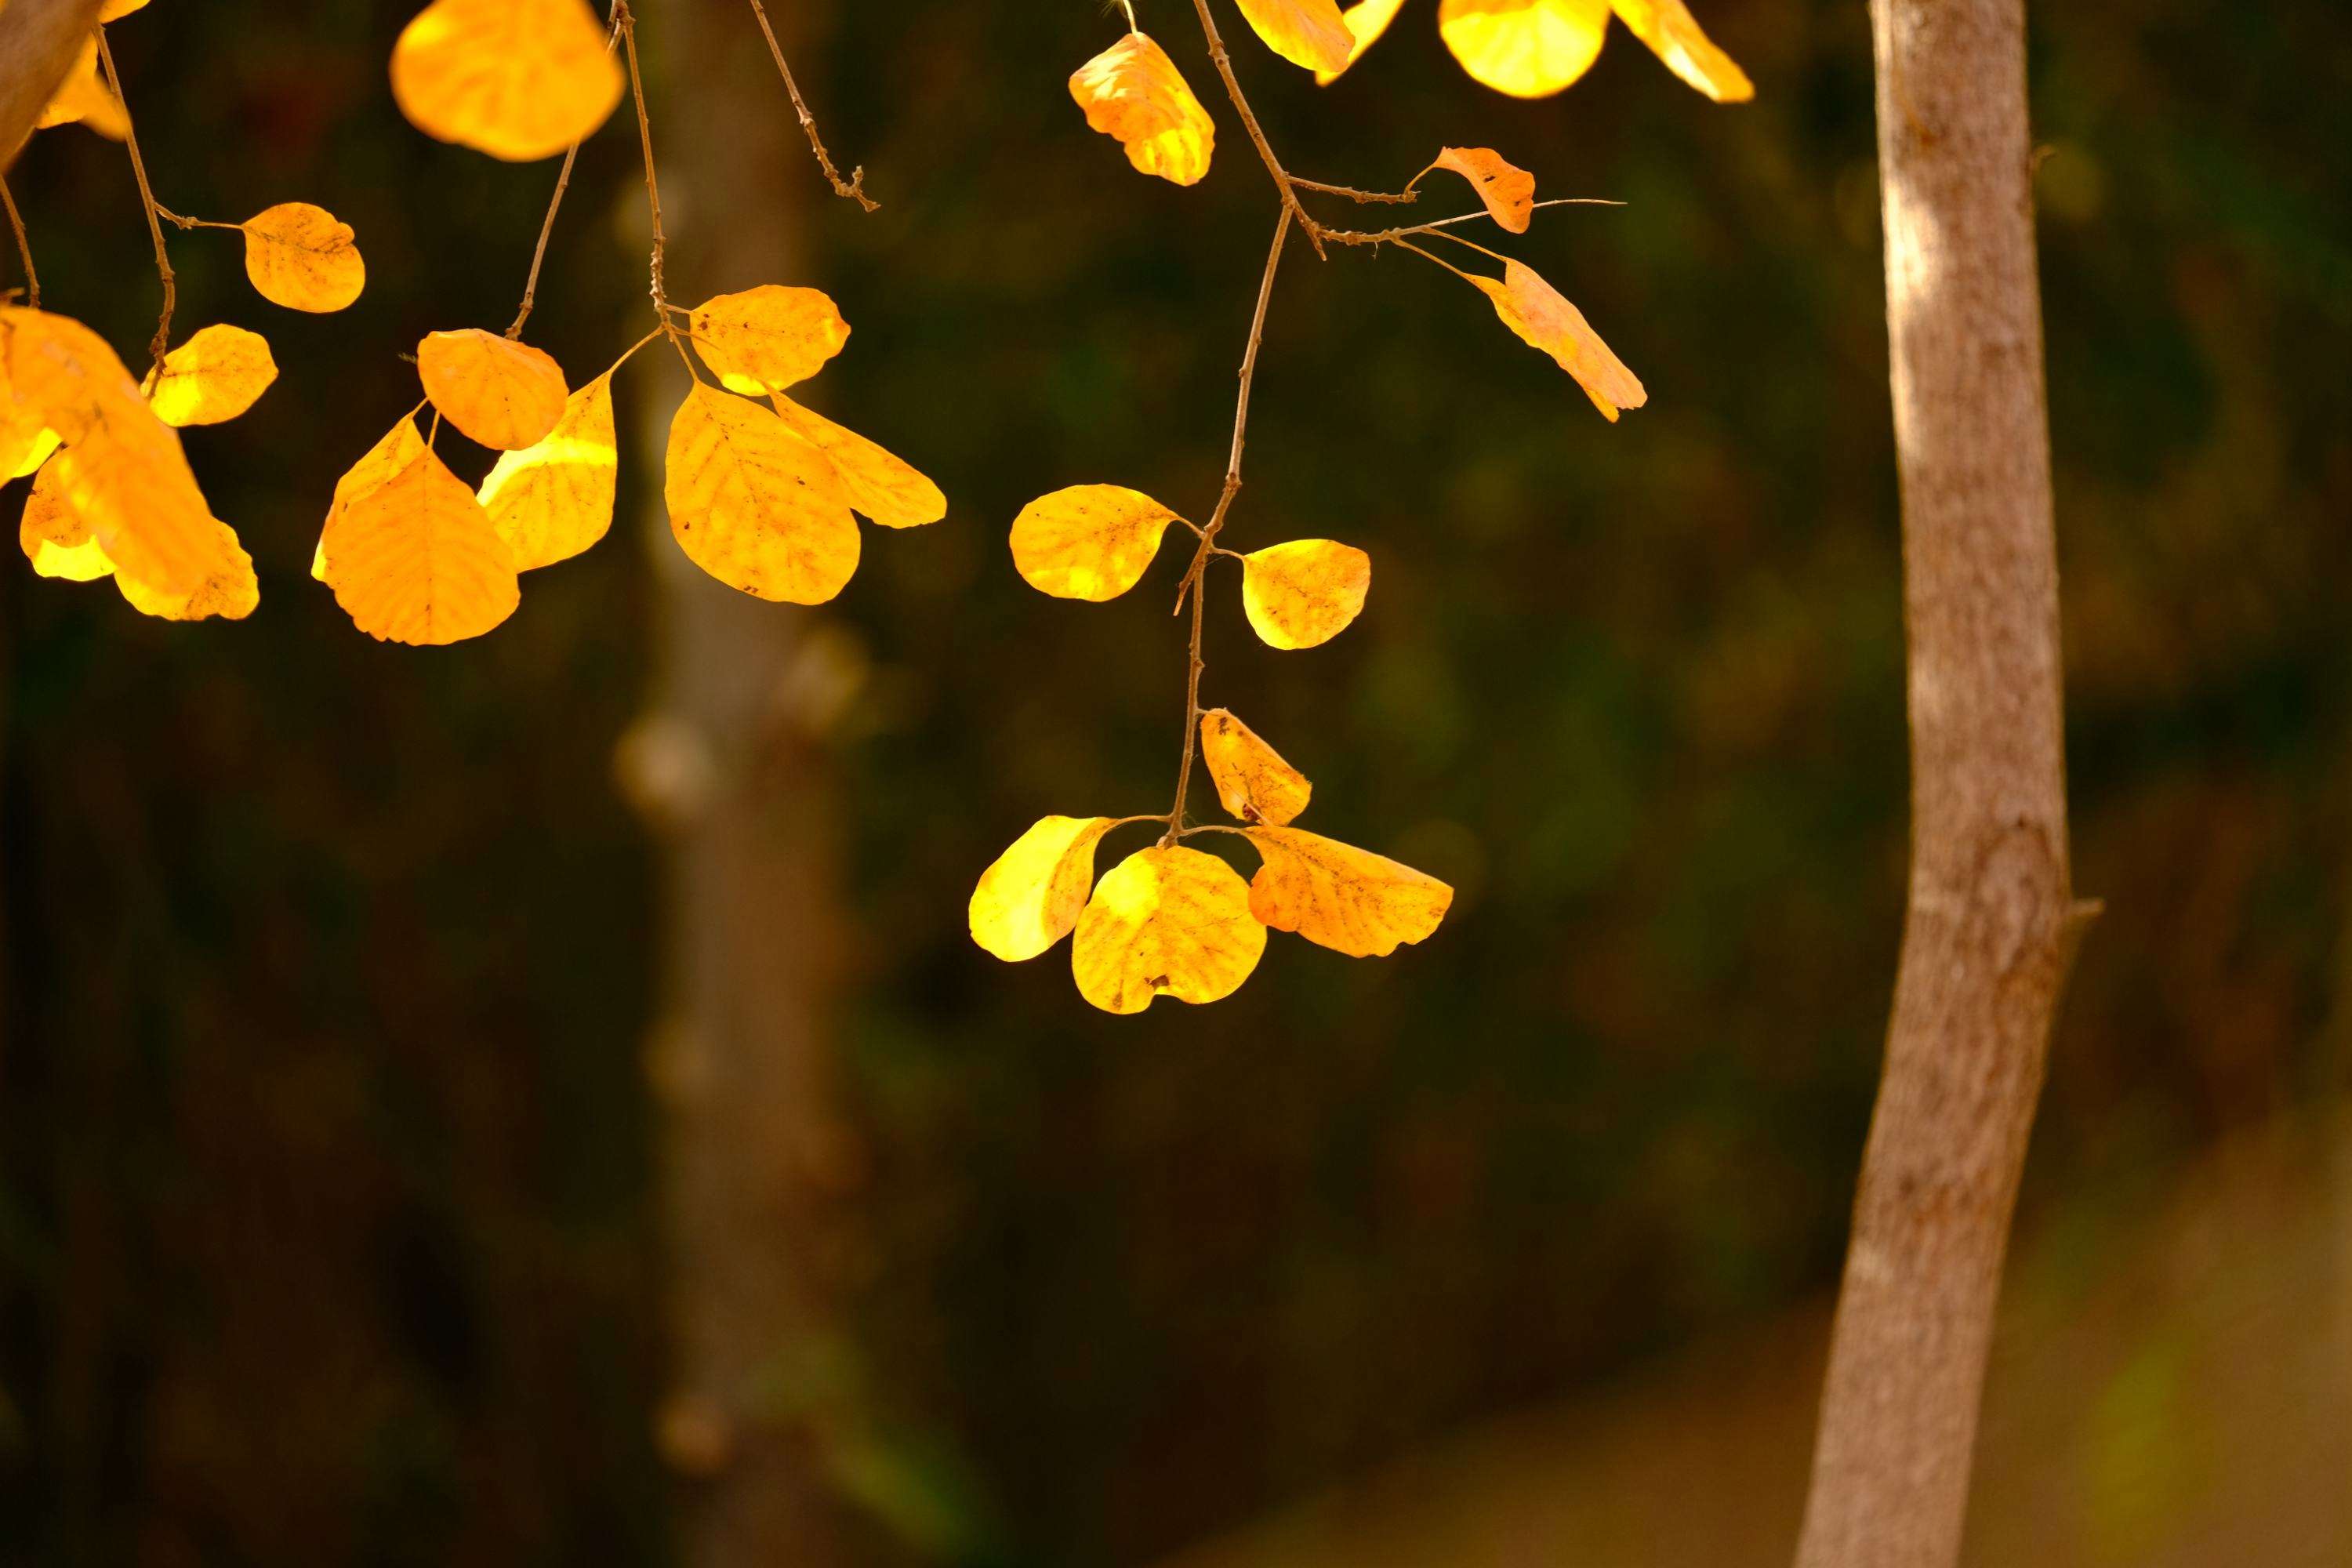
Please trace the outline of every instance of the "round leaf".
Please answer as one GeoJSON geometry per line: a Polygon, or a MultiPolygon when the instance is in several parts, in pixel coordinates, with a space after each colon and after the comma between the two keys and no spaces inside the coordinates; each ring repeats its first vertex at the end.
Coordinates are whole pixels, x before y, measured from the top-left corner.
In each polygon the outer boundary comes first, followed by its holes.
{"type": "Polygon", "coordinates": [[[511,162],[533,161],[561,153],[599,129],[622,100],[626,79],[607,47],[606,31],[584,0],[437,0],[411,21],[395,45],[391,69],[394,94],[406,118],[429,135],[511,162]]]}
{"type": "Polygon", "coordinates": [[[241,226],[245,237],[247,276],[258,293],[281,307],[313,313],[339,312],[355,301],[365,289],[366,268],[352,229],[321,208],[299,202],[270,207],[241,226]]]}
{"type": "Polygon", "coordinates": [[[1043,818],[1024,834],[981,876],[969,905],[969,926],[976,944],[1006,962],[1023,962],[1044,953],[1076,926],[1093,884],[1096,848],[1115,820],[1108,817],[1078,818],[1055,816],[1043,818]]]}
{"type": "Polygon", "coordinates": [[[1248,888],[1229,866],[1213,856],[1179,846],[1150,847],[1129,858],[1104,877],[1078,921],[1073,953],[1074,973],[1082,994],[1095,1006],[1117,1014],[1140,1013],[1162,994],[1193,1005],[1215,1002],[1235,992],[1255,969],[1266,945],[1266,929],[1250,911],[1248,888]]]}
{"type": "Polygon", "coordinates": [[[860,553],[859,532],[829,462],[768,409],[702,384],[695,385],[674,419],[667,447],[666,492],[674,535],[689,558],[720,582],[763,599],[806,605],[822,604],[835,597],[855,574],[860,553]]]}
{"type": "Polygon", "coordinates": [[[1118,597],[1135,586],[1156,556],[1167,527],[1179,516],[1143,493],[1110,484],[1067,487],[1033,501],[1022,510],[1012,527],[1011,544],[1016,569],[1031,585],[1052,596],[1099,603],[1118,597]]]}
{"type": "Polygon", "coordinates": [[[1302,649],[1325,644],[1352,623],[1363,608],[1370,582],[1370,560],[1362,550],[1328,541],[1313,540],[1281,543],[1244,557],[1244,604],[1252,628],[1269,646],[1282,649],[1302,649]]]}
{"type": "Polygon", "coordinates": [[[563,415],[569,395],[561,366],[542,351],[478,329],[436,332],[424,339],[418,350],[418,368],[426,395],[440,412],[464,435],[486,447],[510,452],[532,447],[549,436],[563,415]]]}
{"type": "Polygon", "coordinates": [[[1120,141],[1136,170],[1188,187],[1207,173],[1213,153],[1214,123],[1161,46],[1140,33],[1131,33],[1073,74],[1068,87],[1092,130],[1120,141]]]}
{"type": "Polygon", "coordinates": [[[1255,918],[1272,929],[1294,931],[1320,945],[1351,956],[1389,956],[1400,944],[1418,942],[1435,931],[1453,902],[1454,889],[1437,879],[1392,860],[1319,836],[1287,827],[1259,827],[1247,833],[1264,855],[1264,864],[1250,886],[1250,907],[1255,918]]]}

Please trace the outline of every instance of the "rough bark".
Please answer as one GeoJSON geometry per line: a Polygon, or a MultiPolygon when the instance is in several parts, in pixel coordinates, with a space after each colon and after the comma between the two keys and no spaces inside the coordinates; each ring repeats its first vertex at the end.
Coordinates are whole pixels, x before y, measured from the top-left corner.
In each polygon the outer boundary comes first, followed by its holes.
{"type": "Polygon", "coordinates": [[[102,0],[6,0],[0,7],[0,173],[13,162],[71,67],[80,47],[97,23],[102,0]]]}
{"type": "Polygon", "coordinates": [[[2084,913],[2072,898],[2063,771],[2061,637],[2041,317],[2032,207],[2023,0],[1873,0],[1894,406],[1901,479],[1913,798],[1912,859],[1906,924],[1881,1087],[1864,1161],[1799,1557],[1800,1568],[1951,1568],[1958,1557],[1982,1381],[2009,1229],[2056,1011],[2084,913]]]}

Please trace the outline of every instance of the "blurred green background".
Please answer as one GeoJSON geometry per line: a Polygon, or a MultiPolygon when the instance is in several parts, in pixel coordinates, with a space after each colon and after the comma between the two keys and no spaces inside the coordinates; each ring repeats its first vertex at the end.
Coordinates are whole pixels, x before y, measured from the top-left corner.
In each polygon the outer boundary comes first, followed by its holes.
{"type": "MultiPolygon", "coordinates": [[[[1546,273],[1648,383],[1652,405],[1612,428],[1463,284],[1406,254],[1293,254],[1273,307],[1234,542],[1336,536],[1376,558],[1368,614],[1326,650],[1276,655],[1250,638],[1229,585],[1212,603],[1207,700],[1234,707],[1317,782],[1312,827],[1423,866],[1461,890],[1436,939],[1360,963],[1281,936],[1234,1000],[1117,1020],[1079,1001],[1063,950],[1009,969],[970,944],[962,910],[975,875],[1037,816],[1164,810],[1183,704],[1175,551],[1110,606],[1045,600],[1012,573],[1004,531],[1026,499],[1078,481],[1128,483],[1201,516],[1223,470],[1235,367],[1275,209],[1181,0],[1138,2],[1220,123],[1216,168],[1192,191],[1138,177],[1072,106],[1064,82],[1122,26],[1088,1],[855,0],[774,7],[831,145],[885,203],[872,217],[828,195],[791,138],[790,111],[746,8],[726,0],[641,5],[656,133],[693,113],[669,215],[677,293],[798,281],[830,290],[856,331],[813,400],[934,475],[954,508],[937,528],[867,535],[860,576],[825,610],[753,607],[788,630],[782,739],[745,766],[815,844],[789,929],[740,931],[747,952],[823,952],[794,973],[827,1067],[821,1243],[791,1242],[799,1206],[737,1216],[723,1257],[791,1247],[824,1304],[777,1328],[755,1401],[847,1531],[802,1563],[1144,1563],[1497,1414],[1570,1400],[1833,1285],[1898,942],[1906,830],[1899,583],[1864,6],[1706,0],[1699,18],[1759,82],[1752,107],[1708,105],[1619,30],[1584,83],[1539,104],[1485,93],[1445,56],[1423,0],[1335,88],[1272,59],[1226,9],[1238,70],[1295,172],[1393,187],[1446,144],[1496,146],[1559,193],[1628,204],[1549,212],[1506,249],[1546,273]],[[775,277],[707,260],[739,226],[784,216],[797,260],[775,277]],[[736,42],[681,59],[685,26],[736,42]]],[[[413,4],[156,3],[112,31],[161,200],[208,218],[310,199],[357,226],[372,287],[345,316],[292,317],[253,298],[229,236],[176,237],[183,331],[220,319],[267,331],[285,374],[251,416],[187,443],[264,582],[251,622],[186,628],[139,618],[111,592],[0,572],[5,968],[0,1052],[0,1563],[473,1563],[708,1562],[689,1522],[729,1445],[674,1388],[664,1033],[707,915],[679,874],[698,752],[649,714],[713,666],[666,662],[708,602],[673,588],[655,440],[679,374],[650,353],[623,379],[623,524],[590,556],[526,579],[522,611],[488,640],[438,651],[373,644],[305,573],[332,482],[417,395],[404,353],[427,330],[509,320],[553,176],[429,142],[396,114],[383,66],[413,4]]],[[[2326,1127],[2352,1060],[2344,911],[2352,868],[2352,14],[2321,0],[2037,6],[2032,43],[2081,889],[2105,898],[2059,1036],[2025,1215],[2061,1251],[2237,1140],[2326,1127]]],[[[152,330],[155,281],[121,150],[69,127],[41,133],[11,176],[55,308],[134,350],[152,330]]],[[[645,329],[642,188],[625,114],[583,152],[530,334],[584,380],[645,329]]]]}

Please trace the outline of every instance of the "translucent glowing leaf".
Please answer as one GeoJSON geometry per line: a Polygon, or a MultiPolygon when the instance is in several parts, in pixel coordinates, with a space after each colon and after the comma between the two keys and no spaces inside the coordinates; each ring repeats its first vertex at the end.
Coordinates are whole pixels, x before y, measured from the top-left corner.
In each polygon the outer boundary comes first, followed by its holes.
{"type": "Polygon", "coordinates": [[[37,130],[77,122],[114,141],[123,141],[130,126],[121,102],[100,75],[95,37],[85,43],[66,77],[37,121],[37,130]]]}
{"type": "Polygon", "coordinates": [[[777,394],[771,400],[778,414],[792,431],[819,449],[831,463],[842,491],[854,509],[881,526],[895,528],[921,526],[940,521],[947,513],[947,499],[933,481],[882,447],[777,394]]]}
{"type": "Polygon", "coordinates": [[[1472,78],[1493,89],[1521,98],[1541,98],[1562,90],[1585,74],[1601,49],[1610,16],[1610,0],[1442,0],[1439,28],[1447,46],[1472,78]]]}
{"type": "Polygon", "coordinates": [[[1250,911],[1248,888],[1232,868],[1213,856],[1181,847],[1147,848],[1127,858],[1102,879],[1077,922],[1073,955],[1074,973],[1082,994],[1095,1006],[1117,1014],[1140,1013],[1162,994],[1193,1005],[1215,1002],[1235,992],[1255,968],[1265,946],[1266,929],[1250,911]]]}
{"type": "Polygon", "coordinates": [[[436,409],[463,434],[483,446],[509,452],[533,447],[552,432],[564,412],[569,394],[561,366],[542,351],[478,329],[433,332],[420,342],[417,363],[424,388],[436,409]]]}
{"type": "Polygon", "coordinates": [[[1353,37],[1335,0],[1236,0],[1237,5],[1261,39],[1277,55],[1310,71],[1343,71],[1353,53],[1353,37]]]}
{"type": "Polygon", "coordinates": [[[386,482],[350,494],[332,513],[321,545],[335,598],[361,630],[378,639],[424,646],[444,645],[483,635],[505,621],[519,605],[519,584],[511,552],[468,488],[429,449],[417,453],[386,482]]]}
{"type": "Polygon", "coordinates": [[[532,161],[559,153],[597,131],[622,100],[625,76],[606,47],[606,31],[584,0],[437,0],[411,21],[396,43],[390,67],[394,94],[405,116],[426,134],[509,161],[532,161]]]}
{"type": "Polygon", "coordinates": [[[1093,886],[1096,848],[1115,820],[1108,817],[1077,818],[1055,816],[1043,818],[1020,837],[982,876],[969,903],[969,926],[975,943],[1006,962],[1022,962],[1040,955],[1075,928],[1093,886]]]}
{"type": "Polygon", "coordinates": [[[1475,276],[1469,279],[1490,297],[1498,316],[1517,336],[1549,355],[1576,379],[1598,409],[1613,423],[1622,409],[1643,406],[1647,395],[1643,384],[1598,336],[1579,310],[1531,268],[1511,259],[1503,281],[1475,276]]]}
{"type": "Polygon", "coordinates": [[[115,574],[116,585],[126,602],[144,616],[176,621],[195,622],[216,617],[234,621],[246,619],[259,606],[259,587],[251,559],[242,548],[233,530],[215,520],[215,526],[219,542],[219,564],[194,594],[181,595],[159,595],[119,570],[115,574]]]}
{"type": "Polygon", "coordinates": [[[1317,79],[1319,85],[1327,85],[1335,80],[1384,34],[1403,5],[1404,0],[1360,0],[1342,14],[1351,37],[1351,46],[1346,64],[1336,69],[1318,70],[1317,79]]]}
{"type": "Polygon", "coordinates": [[[1350,956],[1388,956],[1401,944],[1419,942],[1435,931],[1453,902],[1454,889],[1432,877],[1380,856],[1317,835],[1285,827],[1258,827],[1248,831],[1265,861],[1249,887],[1253,916],[1272,929],[1294,931],[1318,944],[1350,956]]]}
{"type": "Polygon", "coordinates": [[[46,469],[37,476],[26,502],[20,524],[20,544],[37,575],[67,581],[88,582],[111,575],[115,565],[90,534],[87,526],[64,500],[50,473],[46,469]]]}
{"type": "Polygon", "coordinates": [[[833,599],[854,575],[861,552],[858,530],[829,462],[767,408],[699,384],[692,388],[673,423],[667,447],[666,492],[674,535],[688,556],[718,580],[762,599],[814,605],[833,599]]]}
{"type": "Polygon", "coordinates": [[[1231,815],[1246,823],[1284,826],[1305,811],[1312,794],[1311,783],[1236,716],[1223,708],[1205,712],[1202,719],[1202,756],[1223,805],[1231,815]]]}
{"type": "Polygon", "coordinates": [[[352,229],[321,208],[299,202],[272,206],[243,224],[247,276],[258,293],[281,307],[313,313],[330,313],[344,310],[360,297],[365,287],[366,268],[352,229]]]}
{"type": "Polygon", "coordinates": [[[1133,588],[1155,558],[1167,527],[1179,516],[1141,492],[1108,484],[1067,487],[1033,501],[1015,518],[1010,539],[1016,569],[1032,586],[1053,596],[1097,602],[1113,599],[1133,588]]]}
{"type": "Polygon", "coordinates": [[[1457,173],[1472,184],[1496,223],[1509,233],[1523,234],[1530,227],[1536,184],[1533,174],[1514,165],[1488,148],[1444,148],[1432,167],[1457,173]]]}
{"type": "Polygon", "coordinates": [[[511,548],[518,572],[541,568],[575,556],[602,540],[613,521],[618,464],[616,434],[608,373],[572,394],[553,431],[536,446],[502,455],[478,494],[498,533],[511,548]]]}
{"type": "Polygon", "coordinates": [[[1198,182],[1208,171],[1213,153],[1214,123],[1164,49],[1141,33],[1131,33],[1074,73],[1068,87],[1092,130],[1120,141],[1136,170],[1186,187],[1198,182]]]}
{"type": "Polygon", "coordinates": [[[0,483],[35,472],[58,445],[54,432],[47,429],[43,411],[30,400],[18,395],[9,377],[5,354],[0,354],[0,483]]]}
{"type": "Polygon", "coordinates": [[[327,558],[327,539],[333,533],[337,517],[348,505],[378,490],[396,478],[427,449],[418,434],[412,416],[404,416],[338,481],[312,566],[312,576],[321,582],[329,581],[331,574],[327,558]]]}
{"type": "Polygon", "coordinates": [[[1682,0],[1612,0],[1616,14],[1654,53],[1685,81],[1718,103],[1748,101],[1754,97],[1754,86],[1739,67],[1705,35],[1682,0]]]}
{"type": "Polygon", "coordinates": [[[206,327],[166,356],[159,373],[151,377],[150,399],[158,417],[174,427],[211,425],[235,419],[247,412],[277,378],[278,370],[268,342],[257,333],[227,324],[206,327]]]}
{"type": "Polygon", "coordinates": [[[782,391],[816,374],[842,348],[852,331],[833,300],[819,289],[768,284],[747,291],[714,297],[692,313],[692,331],[696,347],[708,367],[730,390],[754,396],[782,391]]]}
{"type": "Polygon", "coordinates": [[[0,479],[13,479],[26,477],[36,472],[59,447],[60,441],[55,431],[42,426],[26,441],[12,446],[0,446],[0,479]],[[6,462],[5,453],[22,453],[13,464],[6,462]]]}
{"type": "Polygon", "coordinates": [[[1364,605],[1370,581],[1370,557],[1355,547],[1320,540],[1286,542],[1246,555],[1244,564],[1244,605],[1251,626],[1268,646],[1283,649],[1310,648],[1330,640],[1355,620],[1364,605]]]}

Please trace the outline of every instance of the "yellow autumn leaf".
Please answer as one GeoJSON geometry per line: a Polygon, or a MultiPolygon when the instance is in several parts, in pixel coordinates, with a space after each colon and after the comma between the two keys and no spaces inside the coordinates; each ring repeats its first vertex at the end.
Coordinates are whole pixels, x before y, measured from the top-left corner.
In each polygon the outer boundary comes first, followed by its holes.
{"type": "Polygon", "coordinates": [[[1718,103],[1743,102],[1754,98],[1754,85],[1740,68],[1704,34],[1682,0],[1612,0],[1617,16],[1677,77],[1718,103]]]}
{"type": "Polygon", "coordinates": [[[1204,712],[1201,723],[1202,756],[1223,806],[1235,818],[1255,825],[1286,826],[1305,811],[1313,792],[1310,782],[1235,715],[1222,708],[1204,712]]]}
{"type": "Polygon", "coordinates": [[[80,49],[68,73],[37,120],[37,130],[78,122],[112,141],[123,141],[129,130],[129,121],[121,104],[100,75],[96,40],[94,35],[80,49]]]}
{"type": "Polygon", "coordinates": [[[80,519],[64,500],[50,472],[45,468],[35,479],[24,508],[20,524],[20,544],[37,575],[72,582],[90,582],[113,574],[114,565],[80,519]]]}
{"type": "Polygon", "coordinates": [[[1341,15],[1351,37],[1351,46],[1347,62],[1338,69],[1318,70],[1318,85],[1328,85],[1337,79],[1382,37],[1402,6],[1404,0],[1360,0],[1341,15]]]}
{"type": "Polygon", "coordinates": [[[327,539],[333,532],[337,516],[351,503],[374,492],[399,476],[427,447],[415,426],[413,416],[405,416],[339,480],[332,495],[329,515],[314,556],[311,575],[320,582],[330,582],[331,573],[327,557],[327,539]]]}
{"type": "Polygon", "coordinates": [[[607,35],[585,0],[436,0],[410,22],[396,42],[390,70],[394,97],[406,118],[429,135],[511,162],[534,161],[563,152],[599,129],[622,100],[626,79],[607,47],[607,35]]]}
{"type": "Polygon", "coordinates": [[[1234,994],[1254,971],[1266,945],[1266,928],[1250,912],[1248,887],[1227,864],[1210,855],[1179,846],[1150,847],[1129,857],[1102,879],[1078,921],[1073,952],[1074,975],[1087,1001],[1115,1015],[1140,1013],[1162,994],[1191,1004],[1209,1004],[1234,994]]]}
{"type": "Polygon", "coordinates": [[[306,203],[287,203],[270,207],[239,226],[245,237],[246,264],[249,279],[260,295],[281,307],[313,313],[332,313],[349,307],[365,289],[366,268],[352,229],[321,208],[306,203]]]}
{"type": "Polygon", "coordinates": [[[1293,931],[1318,944],[1350,956],[1388,956],[1402,943],[1417,943],[1436,931],[1453,902],[1454,889],[1446,884],[1393,860],[1317,835],[1286,827],[1259,827],[1247,830],[1265,859],[1248,891],[1253,916],[1271,929],[1293,931]]]}
{"type": "Polygon", "coordinates": [[[1536,184],[1534,174],[1509,163],[1489,148],[1444,148],[1430,167],[1457,173],[1472,184],[1495,222],[1507,232],[1523,235],[1530,226],[1536,184]]]}
{"type": "Polygon", "coordinates": [[[1235,0],[1245,18],[1267,47],[1282,58],[1311,71],[1342,71],[1353,55],[1353,36],[1335,0],[1235,0]]]}
{"type": "Polygon", "coordinates": [[[1069,89],[1092,130],[1120,141],[1133,167],[1142,174],[1162,177],[1181,186],[1191,186],[1206,174],[1213,154],[1214,123],[1166,51],[1147,36],[1134,31],[1085,65],[1070,78],[1069,89]]]}
{"type": "Polygon", "coordinates": [[[105,0],[99,14],[99,21],[102,24],[110,23],[142,8],[148,4],[148,0],[105,0]]]}
{"type": "Polygon", "coordinates": [[[478,329],[433,332],[420,342],[416,362],[425,390],[436,409],[463,434],[485,447],[514,452],[535,446],[553,430],[565,411],[569,393],[561,366],[542,350],[478,329]]]}
{"type": "Polygon", "coordinates": [[[1575,379],[1599,410],[1613,424],[1622,409],[1642,407],[1647,401],[1643,384],[1591,328],[1580,310],[1537,273],[1516,260],[1509,260],[1504,281],[1475,276],[1468,279],[1488,295],[1500,319],[1517,336],[1550,356],[1575,379]]]}
{"type": "Polygon", "coordinates": [[[116,584],[123,598],[137,611],[152,617],[192,623],[215,617],[234,621],[247,619],[259,605],[259,587],[251,559],[230,527],[215,520],[215,527],[220,545],[219,564],[194,594],[177,595],[157,594],[121,571],[115,574],[116,584]]]}
{"type": "Polygon", "coordinates": [[[692,312],[691,326],[695,345],[703,361],[728,389],[753,397],[781,392],[815,375],[843,347],[852,331],[829,296],[812,288],[765,284],[752,289],[714,297],[692,312]]]}
{"type": "Polygon", "coordinates": [[[268,342],[257,333],[226,324],[206,327],[168,354],[159,371],[150,375],[150,400],[159,418],[175,427],[211,425],[234,419],[245,414],[278,376],[268,342]]]}
{"type": "Polygon", "coordinates": [[[597,543],[609,530],[614,515],[618,462],[616,433],[608,373],[572,394],[554,429],[538,445],[502,455],[480,488],[478,498],[498,533],[511,548],[518,571],[530,571],[572,558],[597,543]]]}
{"type": "Polygon", "coordinates": [[[29,441],[10,445],[0,443],[0,480],[24,478],[37,471],[58,447],[60,441],[55,431],[43,426],[37,430],[29,441]],[[16,452],[23,454],[12,464],[6,461],[5,455],[16,452]]]}
{"type": "Polygon", "coordinates": [[[504,622],[519,605],[520,591],[512,554],[469,488],[428,448],[415,455],[387,481],[351,494],[333,511],[321,544],[329,584],[359,629],[380,639],[422,646],[444,645],[483,635],[504,622]]]}
{"type": "Polygon", "coordinates": [[[1542,98],[1561,91],[1586,73],[1601,49],[1611,13],[1610,0],[1443,0],[1439,17],[1441,35],[1458,61],[1475,79],[1495,90],[1520,98],[1542,98]]]}
{"type": "Polygon", "coordinates": [[[1249,623],[1263,641],[1278,649],[1302,649],[1325,644],[1352,623],[1363,607],[1370,582],[1370,557],[1360,549],[1328,541],[1312,540],[1282,543],[1249,554],[1244,558],[1244,605],[1249,623]]]}
{"type": "Polygon", "coordinates": [[[1099,603],[1116,598],[1135,586],[1156,556],[1167,527],[1180,517],[1147,495],[1122,487],[1098,484],[1068,487],[1035,500],[1024,508],[1012,527],[1011,544],[1016,569],[1031,585],[1050,595],[1099,603]]]}
{"type": "Polygon", "coordinates": [[[5,353],[0,353],[0,483],[34,473],[58,444],[54,432],[48,429],[42,410],[29,400],[18,395],[9,375],[5,353]]]}
{"type": "Polygon", "coordinates": [[[881,526],[901,529],[938,522],[947,513],[947,499],[932,480],[877,444],[775,393],[770,401],[791,431],[821,451],[830,462],[842,492],[854,509],[881,526]]]}
{"type": "Polygon", "coordinates": [[[832,600],[854,576],[861,552],[858,530],[829,462],[768,408],[697,383],[673,421],[667,451],[666,495],[674,535],[688,557],[711,575],[743,592],[772,601],[814,605],[832,600]]]}
{"type": "Polygon", "coordinates": [[[1023,834],[982,876],[969,903],[969,927],[976,944],[1006,962],[1023,962],[1042,954],[1075,928],[1093,886],[1096,847],[1114,825],[1114,818],[1048,816],[1023,834]]]}

